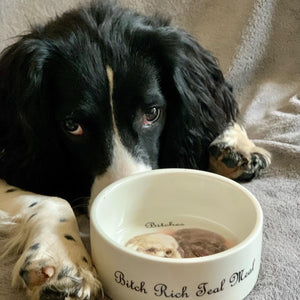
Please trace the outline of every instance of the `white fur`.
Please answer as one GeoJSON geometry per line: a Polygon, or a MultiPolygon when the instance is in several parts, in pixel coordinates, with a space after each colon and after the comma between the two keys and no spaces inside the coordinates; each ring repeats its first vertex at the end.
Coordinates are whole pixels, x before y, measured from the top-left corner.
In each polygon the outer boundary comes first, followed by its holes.
{"type": "Polygon", "coordinates": [[[112,116],[113,130],[113,139],[112,162],[108,168],[105,173],[95,178],[91,191],[91,202],[101,190],[113,182],[124,177],[128,176],[132,174],[146,171],[151,170],[151,166],[144,164],[141,159],[137,157],[133,158],[133,157],[124,146],[122,143],[116,123],[115,116],[113,100],[113,85],[114,87],[113,71],[110,66],[106,67],[109,83],[110,91],[110,103],[112,116]]]}
{"type": "Polygon", "coordinates": [[[112,163],[103,175],[97,176],[94,181],[91,191],[91,203],[99,192],[107,186],[117,180],[132,174],[146,171],[151,170],[151,167],[146,165],[145,164],[134,159],[130,153],[126,149],[122,144],[118,136],[113,136],[113,154],[112,163]]]}

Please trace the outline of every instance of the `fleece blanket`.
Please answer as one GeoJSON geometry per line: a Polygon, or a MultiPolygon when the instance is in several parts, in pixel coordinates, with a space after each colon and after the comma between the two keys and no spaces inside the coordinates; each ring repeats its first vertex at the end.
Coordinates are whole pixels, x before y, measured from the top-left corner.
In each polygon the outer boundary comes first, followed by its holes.
{"type": "MultiPolygon", "coordinates": [[[[234,87],[246,129],[250,137],[259,145],[264,147],[272,153],[272,166],[259,178],[243,185],[256,196],[262,207],[264,215],[264,225],[262,259],[260,273],[256,286],[246,298],[248,300],[299,299],[300,291],[299,279],[300,275],[299,251],[300,245],[299,219],[300,197],[300,21],[300,0],[294,0],[179,0],[120,0],[121,4],[131,7],[148,14],[158,11],[173,18],[173,23],[185,29],[196,37],[203,46],[211,50],[218,59],[227,79],[234,87]]],[[[0,0],[0,49],[15,41],[12,37],[25,31],[30,23],[43,22],[67,9],[75,6],[81,0],[0,0]]],[[[0,264],[0,300],[13,300],[24,299],[23,291],[14,291],[10,286],[10,273],[16,257],[10,257],[0,264]]],[[[81,228],[86,231],[87,223],[83,222],[81,228]]]]}

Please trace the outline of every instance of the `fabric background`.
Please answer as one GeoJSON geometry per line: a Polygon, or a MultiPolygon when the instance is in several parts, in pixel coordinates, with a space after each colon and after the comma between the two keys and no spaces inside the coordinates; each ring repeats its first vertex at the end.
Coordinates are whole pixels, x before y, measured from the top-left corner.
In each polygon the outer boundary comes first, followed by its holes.
{"type": "MultiPolygon", "coordinates": [[[[300,0],[144,0],[121,0],[120,3],[148,14],[157,10],[173,18],[173,23],[194,35],[203,46],[209,49],[218,58],[220,65],[228,80],[234,87],[248,134],[257,144],[263,146],[272,153],[273,159],[271,167],[258,179],[243,185],[255,195],[261,204],[264,214],[264,226],[262,260],[259,278],[254,290],[247,296],[246,300],[283,299],[299,299],[300,291],[299,279],[300,275],[299,259],[300,237],[299,229],[300,169],[300,0]]],[[[86,0],[0,0],[0,50],[14,41],[13,37],[27,30],[30,23],[42,22],[86,0]]],[[[24,293],[10,289],[10,274],[15,257],[11,257],[0,264],[0,300],[13,300],[24,299],[24,293]]]]}

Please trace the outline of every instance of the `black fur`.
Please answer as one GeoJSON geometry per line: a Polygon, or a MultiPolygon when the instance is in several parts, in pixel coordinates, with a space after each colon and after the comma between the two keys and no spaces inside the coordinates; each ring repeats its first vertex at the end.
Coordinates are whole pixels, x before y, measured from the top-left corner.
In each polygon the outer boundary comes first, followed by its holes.
{"type": "Polygon", "coordinates": [[[109,88],[106,71],[107,64],[114,70],[114,96],[117,123],[122,142],[134,157],[137,143],[143,149],[141,159],[153,167],[180,167],[200,169],[208,169],[208,146],[225,128],[229,122],[236,120],[238,111],[230,86],[226,83],[214,57],[199,45],[195,39],[182,30],[171,26],[169,20],[156,16],[147,17],[102,1],[66,13],[42,27],[38,25],[3,52],[0,61],[0,177],[6,179],[9,183],[35,192],[65,197],[70,200],[88,195],[95,176],[104,173],[111,161],[111,134],[112,122],[109,101],[109,88]],[[138,123],[141,118],[152,106],[161,107],[161,119],[149,129],[145,129],[138,123]],[[65,121],[70,119],[82,125],[85,134],[79,137],[71,135],[64,128],[65,121]]]}

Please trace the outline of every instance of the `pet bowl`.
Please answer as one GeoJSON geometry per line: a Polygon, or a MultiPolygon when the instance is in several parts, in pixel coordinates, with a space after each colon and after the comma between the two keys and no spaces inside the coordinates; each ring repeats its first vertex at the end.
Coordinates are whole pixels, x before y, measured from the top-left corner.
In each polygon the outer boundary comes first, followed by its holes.
{"type": "Polygon", "coordinates": [[[91,206],[91,249],[94,262],[107,295],[114,300],[195,299],[204,299],[241,300],[252,290],[257,280],[260,267],[263,216],[261,208],[255,197],[238,183],[217,175],[201,171],[182,169],[162,169],[138,174],[120,180],[109,186],[98,195],[91,206]],[[130,239],[145,234],[164,232],[173,232],[178,230],[191,228],[205,229],[217,233],[230,243],[232,247],[216,254],[193,258],[171,258],[159,257],[139,252],[125,246],[130,239]]]}

